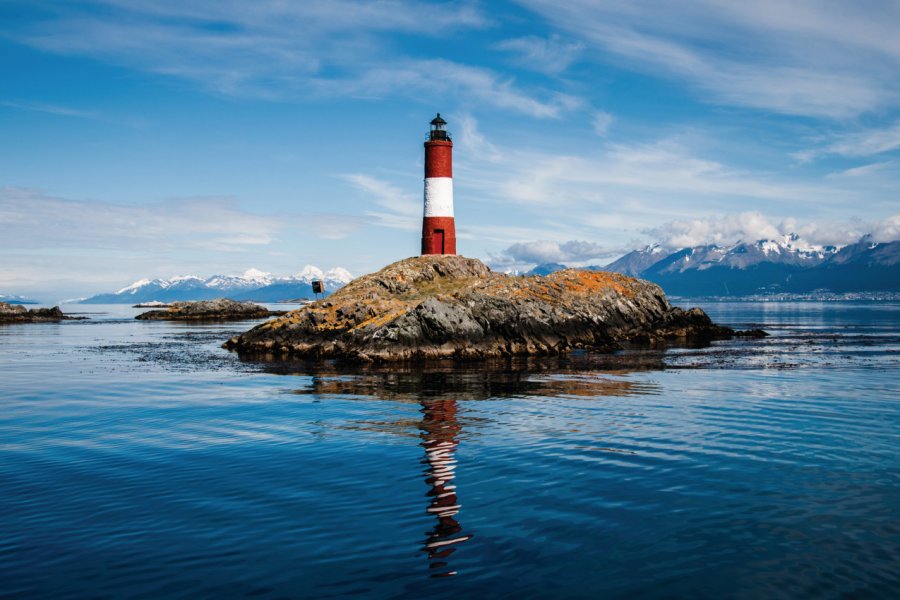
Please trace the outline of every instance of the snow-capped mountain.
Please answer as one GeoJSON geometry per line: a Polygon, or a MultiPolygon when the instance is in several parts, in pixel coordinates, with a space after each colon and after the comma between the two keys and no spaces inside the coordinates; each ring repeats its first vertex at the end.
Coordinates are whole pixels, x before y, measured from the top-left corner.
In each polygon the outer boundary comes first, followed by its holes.
{"type": "MultiPolygon", "coordinates": [[[[667,293],[674,295],[745,295],[776,292],[803,293],[822,290],[838,293],[864,291],[900,291],[900,241],[875,243],[868,235],[856,243],[841,248],[806,243],[794,233],[777,239],[735,243],[728,245],[708,245],[668,250],[657,244],[633,251],[604,267],[584,267],[593,270],[602,269],[647,279],[661,285],[667,293]]],[[[564,266],[553,265],[554,271],[564,266]]]]}
{"type": "Polygon", "coordinates": [[[629,253],[603,268],[605,270],[617,272],[631,276],[637,276],[643,271],[662,259],[666,257],[669,253],[662,248],[660,244],[651,244],[640,250],[636,250],[629,253]]]}
{"type": "Polygon", "coordinates": [[[668,255],[661,254],[657,260],[647,261],[652,263],[638,272],[643,273],[648,270],[661,273],[682,272],[690,270],[704,270],[716,267],[726,267],[736,269],[745,269],[762,264],[775,264],[808,267],[818,266],[836,253],[839,248],[832,246],[819,246],[802,243],[795,233],[776,240],[758,240],[754,242],[741,242],[728,246],[708,245],[682,249],[668,255]]]}
{"type": "Polygon", "coordinates": [[[6,294],[0,294],[0,302],[11,304],[37,304],[40,303],[36,300],[16,295],[6,294]]]}
{"type": "Polygon", "coordinates": [[[136,303],[154,301],[166,302],[211,299],[225,296],[238,300],[253,300],[265,302],[274,302],[313,297],[311,282],[317,279],[322,281],[327,292],[333,292],[352,280],[352,275],[344,268],[335,268],[324,272],[316,266],[307,265],[297,274],[280,277],[255,269],[250,269],[239,275],[215,275],[205,278],[192,275],[171,277],[167,279],[141,279],[113,293],[101,294],[82,300],[83,303],[136,303]]]}
{"type": "Polygon", "coordinates": [[[566,265],[559,263],[544,263],[538,265],[525,273],[523,274],[526,276],[545,276],[557,271],[567,269],[566,265]]]}

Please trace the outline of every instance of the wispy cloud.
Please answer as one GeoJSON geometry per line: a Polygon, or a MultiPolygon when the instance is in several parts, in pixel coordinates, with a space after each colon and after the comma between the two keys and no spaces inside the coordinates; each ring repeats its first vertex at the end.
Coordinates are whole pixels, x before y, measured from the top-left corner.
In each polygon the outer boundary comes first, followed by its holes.
{"type": "MultiPolygon", "coordinates": [[[[487,137],[470,116],[458,139],[473,135],[476,148],[489,148],[491,160],[486,162],[478,153],[461,155],[457,164],[461,192],[510,216],[503,224],[507,243],[581,239],[596,243],[604,239],[603,247],[618,247],[632,240],[642,243],[664,239],[676,244],[676,237],[716,241],[740,237],[756,238],[791,232],[781,222],[797,214],[820,225],[802,230],[818,243],[847,243],[866,232],[863,226],[836,227],[842,223],[855,223],[846,210],[862,197],[868,198],[858,215],[890,214],[896,204],[896,195],[889,169],[884,168],[884,181],[874,181],[870,172],[848,173],[844,177],[816,178],[792,172],[755,171],[709,157],[709,141],[700,134],[690,138],[668,137],[648,143],[604,143],[598,149],[580,154],[556,154],[525,147],[509,147],[487,137]],[[662,222],[691,223],[691,227],[680,232],[673,229],[664,234],[653,230],[662,222]],[[721,220],[708,221],[709,214],[732,215],[721,220]]],[[[483,226],[483,236],[491,235],[491,226],[483,226]]],[[[551,247],[545,259],[557,251],[551,247]]]]}
{"type": "MultiPolygon", "coordinates": [[[[791,155],[801,164],[806,164],[825,157],[834,156],[850,158],[855,158],[875,156],[891,152],[900,148],[900,120],[883,126],[855,129],[840,133],[820,134],[813,144],[809,148],[795,152],[791,155]]],[[[856,174],[863,172],[859,170],[856,174]]]]}
{"type": "Polygon", "coordinates": [[[538,118],[557,118],[581,106],[584,101],[576,96],[554,91],[531,95],[518,87],[513,79],[500,76],[491,70],[439,59],[432,60],[406,59],[391,62],[390,66],[372,65],[360,72],[347,77],[337,78],[312,77],[305,81],[308,89],[319,95],[364,98],[382,98],[399,93],[432,100],[453,95],[471,102],[476,101],[538,118]]]}
{"type": "Polygon", "coordinates": [[[397,187],[391,183],[365,174],[349,174],[344,176],[345,180],[358,190],[373,206],[365,211],[366,215],[375,219],[376,224],[387,227],[410,231],[421,229],[422,207],[422,198],[397,187]]]}
{"type": "Polygon", "coordinates": [[[663,139],[645,144],[606,144],[601,150],[583,154],[552,154],[526,149],[501,148],[496,156],[503,156],[488,167],[464,162],[462,166],[475,172],[465,177],[491,198],[507,198],[525,206],[578,207],[585,211],[608,209],[610,220],[629,215],[635,209],[656,215],[694,210],[708,211],[711,206],[722,208],[751,199],[770,203],[786,200],[826,205],[840,192],[800,180],[795,181],[767,173],[756,173],[698,155],[696,150],[676,139],[663,139]],[[489,168],[491,173],[481,173],[489,168]]]}
{"type": "Polygon", "coordinates": [[[455,138],[456,143],[462,153],[472,160],[487,160],[491,162],[496,162],[502,160],[502,154],[496,145],[490,142],[479,130],[477,120],[470,114],[462,114],[456,120],[458,134],[455,138]]]}
{"type": "Polygon", "coordinates": [[[238,269],[277,264],[283,269],[297,268],[298,252],[309,251],[315,244],[343,238],[365,224],[364,216],[326,213],[263,215],[244,210],[233,198],[183,198],[137,205],[90,199],[70,199],[53,196],[37,189],[0,187],[0,253],[4,256],[0,269],[0,288],[8,290],[71,290],[72,294],[90,290],[100,290],[140,276],[165,276],[196,268],[202,271],[238,269]],[[298,246],[293,242],[298,238],[315,241],[298,246]],[[289,248],[289,256],[281,256],[289,248]]]}
{"type": "Polygon", "coordinates": [[[378,98],[401,96],[432,100],[453,95],[540,118],[554,118],[581,105],[580,99],[557,91],[525,89],[510,77],[485,68],[450,60],[402,54],[389,36],[399,34],[421,36],[448,35],[461,28],[483,28],[489,20],[471,4],[398,0],[367,2],[355,0],[293,3],[265,0],[249,4],[206,1],[196,2],[128,2],[121,0],[97,0],[86,3],[103,9],[79,11],[76,7],[57,7],[49,19],[0,29],[10,38],[48,52],[89,56],[113,63],[193,82],[216,93],[267,99],[339,97],[378,98]]]}
{"type": "Polygon", "coordinates": [[[3,106],[16,109],[69,117],[92,119],[98,118],[98,113],[90,111],[81,110],[63,106],[36,102],[0,101],[0,106],[3,106]]]}
{"type": "Polygon", "coordinates": [[[872,156],[892,151],[900,148],[900,120],[888,126],[862,130],[841,135],[820,149],[811,151],[816,155],[836,155],[850,157],[872,156]]]}
{"type": "Polygon", "coordinates": [[[827,178],[842,178],[849,177],[858,178],[869,177],[877,173],[888,169],[894,166],[894,162],[884,161],[859,166],[828,174],[827,178]]]}
{"type": "Polygon", "coordinates": [[[238,252],[273,245],[281,233],[291,229],[299,229],[313,237],[329,240],[345,238],[368,223],[364,216],[322,212],[272,216],[245,211],[234,198],[222,197],[181,198],[136,205],[89,199],[70,199],[52,196],[40,190],[27,188],[0,187],[0,250],[77,248],[86,249],[116,249],[124,252],[150,250],[202,250],[220,252],[238,252]]]}
{"type": "Polygon", "coordinates": [[[4,232],[0,245],[8,249],[37,248],[110,248],[126,250],[151,247],[159,249],[172,248],[235,251],[246,247],[268,245],[283,226],[276,218],[250,214],[239,209],[234,200],[226,198],[194,198],[137,206],[93,200],[72,200],[49,196],[38,190],[17,188],[0,188],[0,225],[4,232]]]}
{"type": "Polygon", "coordinates": [[[327,240],[339,240],[347,238],[365,226],[368,222],[366,218],[360,215],[355,215],[324,213],[320,213],[298,217],[298,227],[310,235],[327,240]]]}
{"type": "Polygon", "coordinates": [[[737,3],[724,0],[701,0],[679,4],[657,0],[635,3],[597,3],[591,0],[575,0],[561,4],[550,0],[518,0],[567,33],[591,46],[588,55],[603,61],[691,83],[707,101],[776,111],[785,114],[835,118],[850,117],[894,103],[900,96],[900,83],[894,75],[900,67],[900,45],[895,34],[900,20],[900,7],[896,3],[856,4],[851,11],[840,3],[823,3],[812,0],[764,0],[752,3],[737,3]]]}
{"type": "Polygon", "coordinates": [[[516,58],[517,64],[527,68],[550,74],[555,74],[566,70],[584,48],[584,44],[580,42],[563,40],[559,35],[553,35],[547,38],[535,36],[528,36],[504,40],[494,45],[496,49],[512,53],[516,58]]]}
{"type": "Polygon", "coordinates": [[[606,136],[614,120],[612,115],[603,111],[596,111],[592,118],[592,125],[594,130],[599,136],[604,137],[606,136]]]}

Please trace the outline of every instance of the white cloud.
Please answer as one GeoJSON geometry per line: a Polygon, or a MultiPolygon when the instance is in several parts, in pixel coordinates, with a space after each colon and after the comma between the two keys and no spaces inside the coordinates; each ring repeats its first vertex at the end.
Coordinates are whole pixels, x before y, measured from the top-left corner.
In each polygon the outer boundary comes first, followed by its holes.
{"type": "Polygon", "coordinates": [[[798,234],[802,242],[818,245],[834,245],[839,246],[857,242],[864,235],[872,233],[878,241],[890,241],[900,239],[900,214],[878,221],[864,221],[858,218],[851,218],[838,221],[828,220],[818,222],[790,217],[779,221],[756,211],[720,215],[699,219],[672,221],[646,231],[651,240],[658,241],[670,249],[709,244],[727,245],[742,241],[748,242],[763,239],[776,239],[792,233],[798,234]]]}
{"type": "Polygon", "coordinates": [[[410,231],[415,231],[421,228],[423,201],[420,197],[399,188],[389,182],[364,174],[350,174],[342,176],[376,206],[376,210],[370,209],[366,211],[366,215],[375,219],[377,224],[382,226],[410,231]]]}
{"type": "Polygon", "coordinates": [[[868,177],[878,172],[892,167],[894,163],[885,161],[887,162],[878,162],[851,168],[838,172],[828,174],[827,177],[831,178],[840,177],[851,177],[855,178],[868,177]]]}
{"type": "Polygon", "coordinates": [[[322,239],[333,240],[345,239],[367,224],[367,219],[361,216],[353,215],[323,213],[310,215],[300,218],[298,226],[310,234],[322,239]]]}
{"type": "Polygon", "coordinates": [[[270,99],[325,97],[385,98],[400,95],[421,100],[434,100],[457,96],[540,118],[554,118],[581,105],[580,99],[554,90],[525,90],[512,79],[488,69],[440,59],[423,59],[399,54],[388,36],[398,33],[428,37],[488,26],[488,20],[470,4],[389,0],[378,2],[345,1],[284,3],[278,0],[262,0],[248,4],[207,0],[198,2],[95,0],[104,10],[48,9],[49,18],[0,32],[15,40],[49,52],[89,56],[116,64],[191,81],[215,93],[270,99]]]}
{"type": "Polygon", "coordinates": [[[72,200],[49,196],[38,190],[17,188],[0,188],[0,221],[4,234],[0,242],[5,250],[28,248],[113,248],[130,249],[150,246],[213,249],[219,251],[231,251],[248,246],[263,246],[269,244],[282,225],[276,218],[250,214],[239,209],[234,200],[225,198],[194,198],[137,206],[93,200],[72,200]]]}
{"type": "Polygon", "coordinates": [[[534,240],[536,241],[522,242],[513,244],[497,255],[491,256],[491,263],[497,266],[504,267],[551,263],[561,263],[570,265],[588,262],[595,259],[608,257],[622,252],[621,248],[611,247],[587,241],[573,240],[562,243],[548,240],[534,240]]]}
{"type": "Polygon", "coordinates": [[[887,242],[900,240],[900,213],[878,222],[872,231],[873,239],[877,242],[887,242]]]}
{"type": "Polygon", "coordinates": [[[863,131],[844,136],[843,138],[829,145],[827,149],[829,153],[847,156],[868,156],[886,152],[900,148],[900,120],[889,127],[863,131]]]}
{"type": "Polygon", "coordinates": [[[612,115],[603,111],[598,111],[593,115],[592,122],[593,129],[599,136],[604,137],[606,136],[611,125],[614,119],[612,115]]]}
{"type": "Polygon", "coordinates": [[[51,104],[35,102],[1,101],[0,105],[12,108],[36,112],[41,112],[54,115],[81,118],[94,119],[98,117],[97,113],[91,111],[87,111],[51,104]]]}
{"type": "Polygon", "coordinates": [[[714,244],[726,247],[740,241],[751,242],[762,239],[780,239],[795,232],[800,237],[799,244],[844,246],[856,242],[869,233],[876,242],[900,241],[900,213],[876,222],[866,222],[860,219],[801,223],[794,217],[779,221],[755,211],[725,214],[701,219],[675,220],[645,231],[646,241],[633,240],[630,244],[618,247],[583,241],[570,241],[562,243],[546,239],[515,243],[489,258],[494,268],[525,270],[536,264],[561,263],[570,266],[581,266],[587,264],[603,264],[651,241],[657,242],[670,251],[686,247],[714,244]]]}
{"type": "Polygon", "coordinates": [[[454,142],[462,154],[469,159],[485,160],[496,162],[502,160],[503,156],[499,149],[484,136],[479,129],[477,121],[471,114],[464,114],[457,117],[458,128],[454,136],[454,142]]]}
{"type": "Polygon", "coordinates": [[[354,0],[330,0],[326,2],[283,2],[276,0],[260,0],[251,4],[240,2],[222,2],[218,0],[195,0],[188,2],[177,0],[94,0],[95,4],[104,5],[131,13],[148,15],[166,19],[177,18],[204,22],[214,16],[221,23],[239,23],[251,28],[272,28],[291,27],[304,31],[321,31],[326,34],[343,31],[398,31],[422,33],[423,24],[439,19],[444,31],[462,27],[485,27],[488,23],[487,18],[471,5],[451,2],[414,2],[407,0],[381,0],[377,2],[354,0]]]}
{"type": "Polygon", "coordinates": [[[721,245],[741,240],[749,241],[761,239],[773,239],[783,234],[778,227],[765,216],[758,212],[753,211],[735,214],[729,214],[710,218],[673,221],[647,231],[651,238],[659,241],[668,248],[679,248],[704,244],[716,244],[721,245]]]}
{"type": "Polygon", "coordinates": [[[367,223],[363,216],[324,213],[268,216],[247,212],[231,198],[188,198],[150,203],[139,206],[98,200],[75,200],[51,196],[39,190],[5,187],[0,192],[0,291],[30,291],[66,294],[70,297],[91,291],[103,291],[139,277],[167,276],[196,269],[201,272],[277,264],[279,269],[295,269],[298,255],[328,257],[328,241],[343,238],[367,223]]]}
{"type": "Polygon", "coordinates": [[[887,127],[876,128],[857,131],[841,135],[822,148],[808,151],[807,157],[811,158],[820,155],[836,155],[848,157],[861,157],[877,155],[895,150],[900,148],[900,120],[887,127]]]}
{"type": "Polygon", "coordinates": [[[513,53],[517,58],[517,63],[527,68],[550,74],[560,73],[568,68],[584,47],[583,43],[563,40],[559,35],[553,35],[548,38],[544,38],[536,36],[528,36],[500,41],[494,46],[496,49],[513,53]]]}
{"type": "Polygon", "coordinates": [[[518,0],[573,37],[584,40],[595,52],[584,52],[602,61],[690,83],[708,101],[769,110],[786,114],[836,118],[850,117],[894,104],[900,96],[900,83],[894,75],[900,67],[900,46],[896,32],[900,24],[900,6],[895,3],[856,4],[824,3],[813,0],[763,0],[751,3],[710,0],[674,3],[664,1],[600,3],[589,0],[573,0],[563,3],[552,0],[518,0]]]}
{"type": "Polygon", "coordinates": [[[380,98],[400,93],[422,100],[428,99],[437,100],[452,95],[469,100],[479,101],[490,105],[538,118],[557,118],[581,106],[584,102],[580,98],[560,92],[547,92],[538,97],[519,88],[511,78],[505,78],[488,69],[470,66],[446,60],[408,60],[389,61],[391,66],[369,65],[359,72],[342,78],[329,79],[320,77],[305,79],[308,89],[325,96],[350,96],[362,98],[380,98]]]}
{"type": "Polygon", "coordinates": [[[611,220],[638,210],[657,220],[661,216],[682,214],[686,211],[708,213],[710,208],[727,209],[748,199],[772,203],[787,200],[824,206],[840,195],[840,189],[739,169],[699,155],[695,150],[676,139],[663,139],[649,144],[605,144],[598,152],[578,154],[552,154],[524,149],[499,149],[501,159],[489,165],[462,163],[474,172],[467,175],[483,194],[499,199],[504,198],[523,206],[578,207],[580,217],[603,209],[611,220]]]}

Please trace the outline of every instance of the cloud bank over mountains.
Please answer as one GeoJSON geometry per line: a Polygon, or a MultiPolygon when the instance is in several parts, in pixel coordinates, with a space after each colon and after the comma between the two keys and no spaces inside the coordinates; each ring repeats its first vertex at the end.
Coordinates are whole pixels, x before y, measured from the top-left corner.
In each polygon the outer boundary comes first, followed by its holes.
{"type": "Polygon", "coordinates": [[[645,239],[635,242],[629,247],[613,247],[577,240],[562,242],[542,240],[512,244],[501,253],[491,256],[491,264],[500,269],[520,269],[546,263],[561,263],[572,266],[607,263],[632,250],[655,244],[669,252],[680,249],[708,245],[727,246],[742,242],[755,242],[761,240],[780,240],[792,235],[796,236],[795,244],[817,247],[830,246],[841,247],[856,243],[866,235],[873,242],[891,242],[900,240],[900,214],[878,221],[865,221],[858,219],[840,222],[802,222],[794,217],[777,221],[756,211],[742,213],[721,215],[694,220],[677,220],[643,231],[645,239]]]}
{"type": "Polygon", "coordinates": [[[676,220],[646,231],[647,235],[670,248],[677,248],[709,244],[726,244],[741,241],[752,241],[764,239],[774,239],[795,233],[803,240],[812,244],[840,246],[854,243],[867,233],[877,242],[888,242],[900,239],[900,214],[877,221],[865,221],[859,218],[842,221],[807,222],[791,217],[776,221],[755,211],[690,220],[676,220]]]}

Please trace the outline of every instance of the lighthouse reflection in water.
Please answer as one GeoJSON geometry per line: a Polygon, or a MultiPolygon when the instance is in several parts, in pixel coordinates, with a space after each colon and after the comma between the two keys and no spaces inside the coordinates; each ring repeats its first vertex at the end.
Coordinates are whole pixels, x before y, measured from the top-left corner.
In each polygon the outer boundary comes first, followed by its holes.
{"type": "Polygon", "coordinates": [[[422,462],[428,466],[425,471],[426,482],[430,487],[428,494],[431,500],[427,510],[438,520],[432,530],[428,532],[423,548],[429,558],[433,578],[456,575],[448,561],[459,545],[473,536],[464,534],[462,527],[456,518],[461,508],[454,482],[456,465],[455,453],[461,428],[456,416],[458,400],[434,398],[422,400],[423,418],[421,422],[422,442],[426,455],[422,462]]]}

